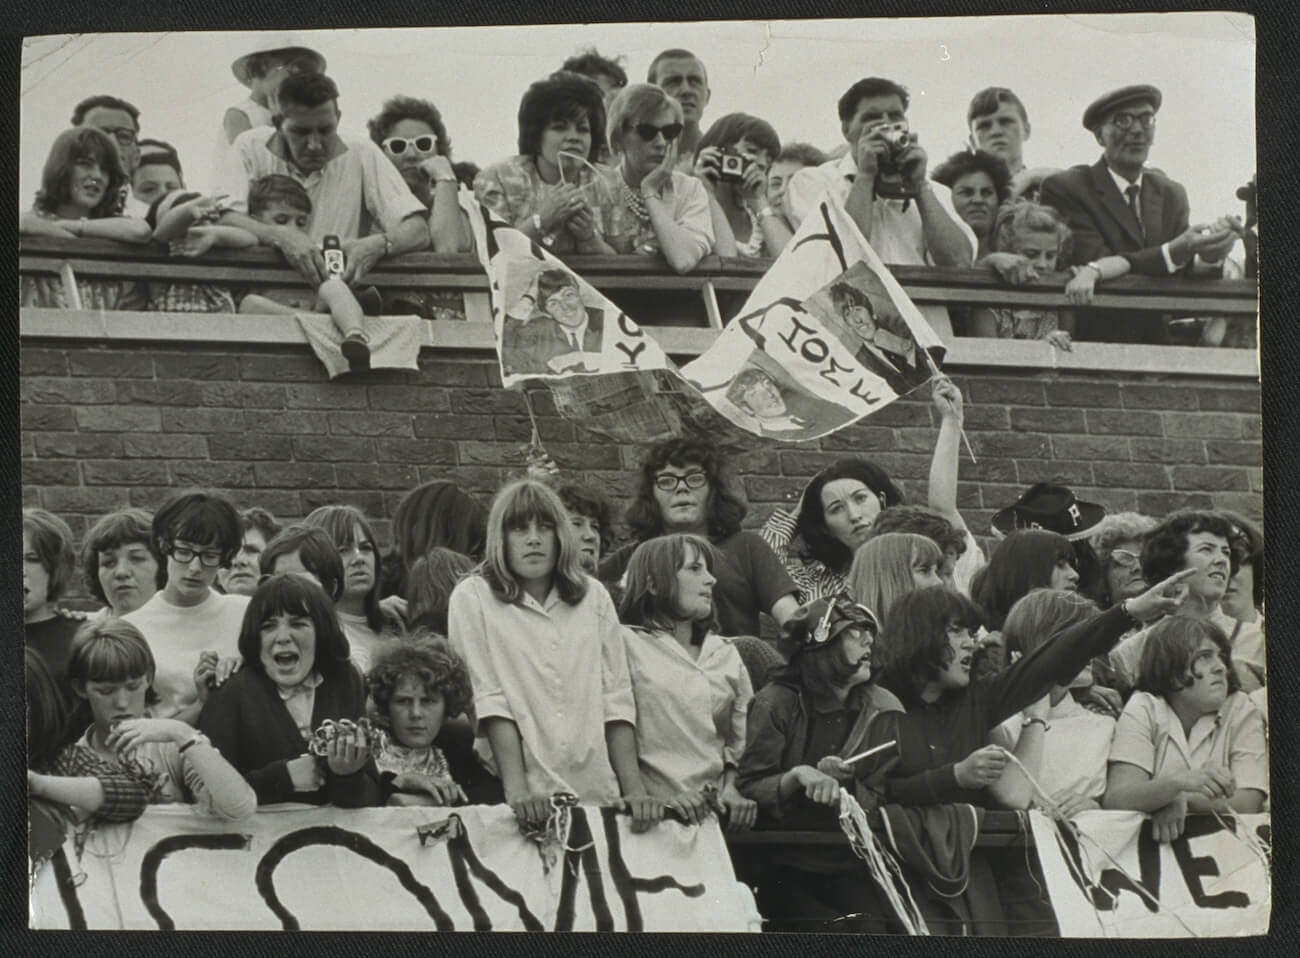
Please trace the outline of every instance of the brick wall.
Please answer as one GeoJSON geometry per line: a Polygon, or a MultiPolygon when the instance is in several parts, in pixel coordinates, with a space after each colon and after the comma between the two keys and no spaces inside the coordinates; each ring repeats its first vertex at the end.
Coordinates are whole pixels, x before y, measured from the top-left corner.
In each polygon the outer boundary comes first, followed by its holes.
{"type": "MultiPolygon", "coordinates": [[[[240,346],[162,349],[24,340],[21,356],[21,449],[25,505],[44,507],[68,520],[78,538],[101,513],[129,504],[153,508],[173,489],[195,485],[221,488],[242,506],[260,504],[284,520],[300,517],[321,504],[351,502],[376,519],[377,534],[387,543],[388,519],[405,489],[427,480],[452,477],[483,498],[523,468],[519,450],[531,431],[521,395],[501,390],[495,365],[487,356],[424,352],[419,372],[375,371],[353,381],[330,382],[305,347],[240,346]]],[[[959,504],[973,531],[985,533],[991,514],[1035,480],[1058,479],[1108,508],[1160,514],[1179,506],[1224,507],[1262,519],[1262,451],[1258,384],[1239,380],[966,368],[953,372],[967,399],[966,431],[978,462],[962,461],[959,504]]],[[[817,442],[769,448],[737,459],[754,523],[760,523],[774,504],[793,501],[811,473],[845,455],[868,455],[899,481],[910,501],[923,501],[937,418],[927,402],[900,400],[860,424],[817,442]]],[[[562,468],[589,476],[619,500],[630,494],[639,450],[610,442],[558,417],[544,390],[531,394],[545,446],[562,468]]]]}

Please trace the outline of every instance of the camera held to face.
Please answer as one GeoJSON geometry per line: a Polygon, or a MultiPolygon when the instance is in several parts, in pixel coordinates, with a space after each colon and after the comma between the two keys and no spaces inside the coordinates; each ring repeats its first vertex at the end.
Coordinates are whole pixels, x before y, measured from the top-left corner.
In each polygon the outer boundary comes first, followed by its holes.
{"type": "Polygon", "coordinates": [[[744,182],[745,175],[752,161],[742,153],[731,149],[719,149],[719,182],[740,184],[744,182]]]}
{"type": "Polygon", "coordinates": [[[891,198],[913,198],[919,194],[907,180],[900,167],[901,156],[917,141],[917,135],[911,132],[906,121],[898,121],[878,125],[867,131],[867,135],[874,135],[888,143],[888,151],[879,157],[875,189],[876,196],[891,198]]]}

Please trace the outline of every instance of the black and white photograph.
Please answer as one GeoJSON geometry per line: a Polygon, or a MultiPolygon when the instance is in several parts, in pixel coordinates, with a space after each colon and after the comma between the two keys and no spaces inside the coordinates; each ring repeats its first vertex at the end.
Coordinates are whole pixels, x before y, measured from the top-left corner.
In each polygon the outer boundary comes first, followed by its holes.
{"type": "Polygon", "coordinates": [[[1143,940],[1265,936],[1288,900],[1273,894],[1272,745],[1265,629],[1265,489],[1256,95],[1259,23],[1250,13],[1217,12],[618,22],[37,34],[22,36],[17,125],[17,356],[28,837],[27,927],[62,931],[727,932],[820,947],[805,934],[1143,940]],[[770,304],[794,304],[761,332],[766,346],[745,321],[770,304]],[[703,386],[691,369],[727,372],[703,386]]]}

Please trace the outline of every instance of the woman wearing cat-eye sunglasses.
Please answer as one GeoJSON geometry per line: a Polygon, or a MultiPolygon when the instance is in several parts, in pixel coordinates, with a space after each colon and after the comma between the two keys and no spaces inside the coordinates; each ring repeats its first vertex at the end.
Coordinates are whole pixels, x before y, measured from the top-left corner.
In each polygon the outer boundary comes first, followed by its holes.
{"type": "Polygon", "coordinates": [[[618,201],[604,227],[605,238],[618,253],[662,254],[675,272],[688,273],[714,248],[714,236],[707,194],[699,180],[674,170],[683,123],[682,107],[659,87],[637,83],[622,90],[609,107],[610,145],[618,166],[607,174],[618,201]]]}

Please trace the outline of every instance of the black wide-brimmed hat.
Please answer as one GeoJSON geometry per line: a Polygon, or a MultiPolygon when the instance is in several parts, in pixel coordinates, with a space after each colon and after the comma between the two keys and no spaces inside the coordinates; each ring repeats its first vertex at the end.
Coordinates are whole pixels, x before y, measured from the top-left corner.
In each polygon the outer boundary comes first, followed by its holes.
{"type": "Polygon", "coordinates": [[[1110,113],[1122,106],[1139,102],[1150,102],[1154,110],[1159,110],[1162,103],[1162,92],[1152,85],[1130,85],[1109,92],[1094,100],[1085,110],[1083,116],[1083,126],[1092,132],[1110,113]]]}
{"type": "Polygon", "coordinates": [[[1038,529],[1057,533],[1072,541],[1084,539],[1105,515],[1105,508],[1098,504],[1079,500],[1068,487],[1047,482],[1034,484],[1011,506],[998,511],[992,518],[992,532],[997,539],[1016,531],[1038,529]]]}

